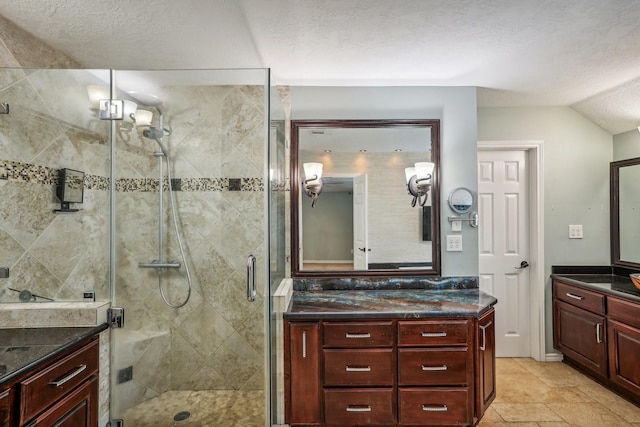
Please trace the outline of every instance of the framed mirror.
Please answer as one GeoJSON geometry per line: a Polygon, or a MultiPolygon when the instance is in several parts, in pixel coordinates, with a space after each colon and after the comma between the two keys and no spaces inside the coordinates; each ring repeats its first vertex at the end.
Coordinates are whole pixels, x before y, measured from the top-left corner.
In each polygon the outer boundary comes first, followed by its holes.
{"type": "Polygon", "coordinates": [[[439,153],[440,133],[439,120],[292,120],[291,125],[291,141],[292,277],[401,276],[440,275],[439,153]],[[428,179],[420,182],[427,202],[412,207],[413,196],[408,191],[406,169],[424,162],[433,163],[428,179]]]}
{"type": "Polygon", "coordinates": [[[640,270],[640,222],[638,218],[640,211],[640,192],[638,188],[640,181],[640,157],[610,163],[610,204],[611,230],[610,234],[611,240],[611,259],[612,265],[640,270]]]}

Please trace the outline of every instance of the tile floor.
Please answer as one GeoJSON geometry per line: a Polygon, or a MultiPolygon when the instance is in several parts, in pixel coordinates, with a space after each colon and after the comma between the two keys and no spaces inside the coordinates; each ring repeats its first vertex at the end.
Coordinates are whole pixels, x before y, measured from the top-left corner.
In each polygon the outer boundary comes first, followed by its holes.
{"type": "Polygon", "coordinates": [[[614,427],[640,426],[640,408],[630,403],[563,363],[540,363],[530,359],[499,358],[496,362],[497,384],[497,396],[477,427],[614,427]]]}
{"type": "MultiPolygon", "coordinates": [[[[497,380],[497,396],[477,427],[640,427],[640,407],[633,405],[575,370],[562,363],[540,363],[530,359],[499,358],[496,362],[497,380]]],[[[170,391],[128,410],[124,415],[126,426],[145,427],[263,427],[264,394],[259,391],[170,391]],[[174,421],[174,416],[185,409],[191,413],[190,417],[182,421],[174,421]]]]}

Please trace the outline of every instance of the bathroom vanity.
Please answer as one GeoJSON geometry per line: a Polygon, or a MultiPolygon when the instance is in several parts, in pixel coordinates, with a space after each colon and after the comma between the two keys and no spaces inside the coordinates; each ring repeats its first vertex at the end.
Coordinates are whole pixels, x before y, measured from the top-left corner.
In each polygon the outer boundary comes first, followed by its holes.
{"type": "Polygon", "coordinates": [[[99,345],[98,334],[107,328],[105,324],[97,327],[65,328],[0,329],[0,427],[14,427],[47,426],[71,427],[98,426],[98,387],[99,345]]]}
{"type": "Polygon", "coordinates": [[[323,290],[294,292],[288,311],[284,313],[286,422],[292,425],[317,425],[336,426],[365,425],[475,425],[495,396],[495,381],[494,298],[476,289],[431,290],[423,289],[393,289],[389,290],[323,290]]]}
{"type": "Polygon", "coordinates": [[[640,352],[640,290],[635,288],[628,276],[608,274],[553,274],[552,279],[553,303],[554,347],[563,353],[565,362],[585,373],[602,384],[640,405],[640,369],[637,356],[640,352]]]}

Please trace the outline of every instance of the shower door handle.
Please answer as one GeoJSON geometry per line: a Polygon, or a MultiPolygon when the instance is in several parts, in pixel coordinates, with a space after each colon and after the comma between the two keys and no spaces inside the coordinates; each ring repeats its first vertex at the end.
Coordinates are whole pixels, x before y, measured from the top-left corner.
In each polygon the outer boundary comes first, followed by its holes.
{"type": "Polygon", "coordinates": [[[253,255],[249,255],[247,262],[247,299],[251,302],[255,301],[256,295],[256,257],[253,255]]]}

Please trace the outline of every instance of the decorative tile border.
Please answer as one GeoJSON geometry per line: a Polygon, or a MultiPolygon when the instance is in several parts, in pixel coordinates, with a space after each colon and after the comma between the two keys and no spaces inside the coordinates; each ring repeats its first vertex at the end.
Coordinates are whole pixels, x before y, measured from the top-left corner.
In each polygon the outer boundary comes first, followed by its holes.
{"type": "MultiPolygon", "coordinates": [[[[196,192],[229,191],[260,192],[264,191],[264,182],[262,178],[177,178],[172,180],[172,187],[173,191],[196,192]]],[[[0,160],[0,180],[11,180],[48,185],[58,185],[58,169],[19,162],[0,160]]],[[[157,192],[159,188],[159,180],[152,178],[121,178],[116,181],[116,192],[157,192]]],[[[108,191],[111,179],[102,176],[85,174],[84,183],[86,189],[108,191]]],[[[165,179],[164,188],[168,190],[168,179],[165,179]]]]}

